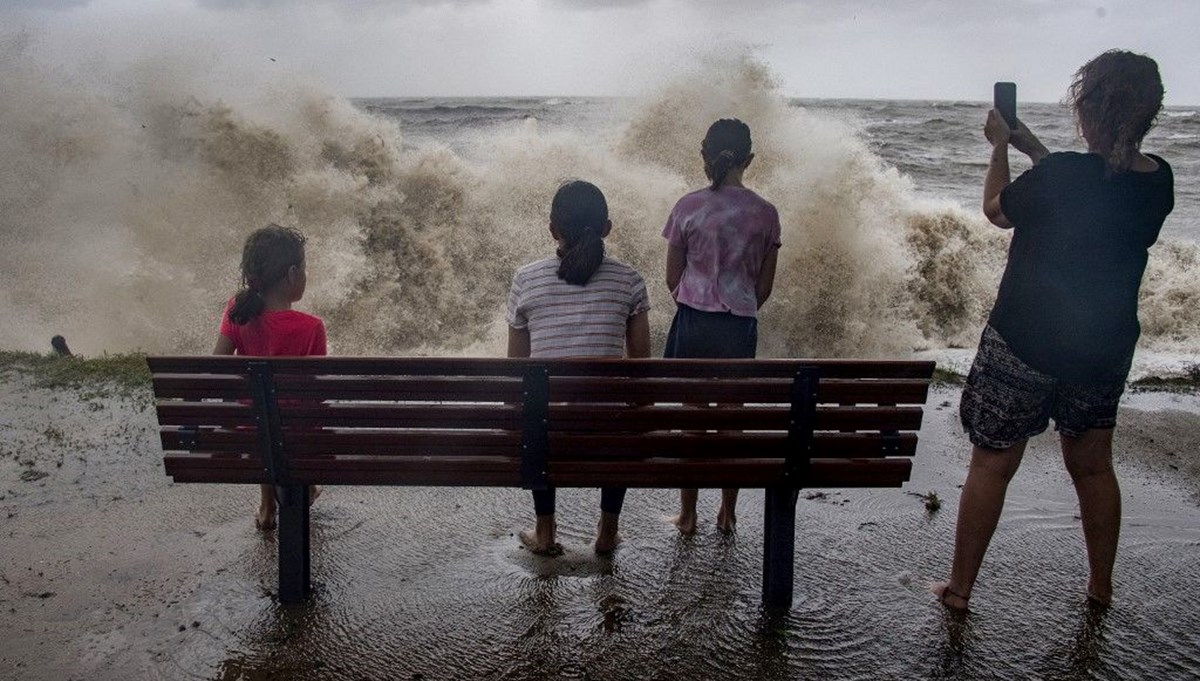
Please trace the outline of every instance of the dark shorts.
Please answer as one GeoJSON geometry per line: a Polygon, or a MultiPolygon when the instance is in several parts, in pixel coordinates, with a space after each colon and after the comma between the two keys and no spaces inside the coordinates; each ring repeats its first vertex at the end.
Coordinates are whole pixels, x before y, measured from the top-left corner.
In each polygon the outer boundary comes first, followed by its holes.
{"type": "Polygon", "coordinates": [[[682,304],[677,304],[677,311],[671,325],[664,351],[664,358],[752,358],[756,357],[757,337],[757,318],[739,316],[726,312],[713,312],[701,311],[682,304]]]}
{"type": "Polygon", "coordinates": [[[961,423],[975,446],[993,449],[1005,449],[1046,430],[1050,418],[1054,418],[1056,430],[1065,436],[1076,437],[1091,429],[1110,429],[1115,425],[1118,403],[1124,389],[1129,366],[1119,368],[1114,379],[1097,383],[1067,383],[1032,368],[1016,356],[998,332],[989,325],[983,332],[978,351],[964,387],[960,408],[961,423]]]}

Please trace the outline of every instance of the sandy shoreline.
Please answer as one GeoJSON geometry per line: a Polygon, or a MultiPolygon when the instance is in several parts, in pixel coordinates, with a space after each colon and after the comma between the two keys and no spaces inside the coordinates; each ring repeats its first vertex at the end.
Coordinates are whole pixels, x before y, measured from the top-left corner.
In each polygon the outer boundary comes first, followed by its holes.
{"type": "MultiPolygon", "coordinates": [[[[0,669],[10,670],[13,678],[263,678],[260,659],[252,665],[239,659],[239,651],[268,649],[270,663],[287,670],[304,638],[290,639],[291,626],[272,603],[273,537],[252,531],[253,490],[231,486],[172,484],[164,475],[153,412],[144,389],[118,389],[85,381],[75,386],[39,387],[37,375],[7,370],[0,374],[0,503],[0,613],[0,669]]],[[[1116,436],[1119,475],[1135,487],[1178,496],[1178,508],[1200,507],[1200,394],[1133,392],[1125,399],[1116,436]]],[[[398,494],[379,489],[342,488],[333,490],[316,515],[326,542],[352,543],[364,522],[373,527],[375,504],[383,503],[410,549],[401,547],[419,575],[429,559],[405,552],[442,541],[438,524],[425,517],[423,509],[437,504],[449,516],[479,512],[447,506],[445,490],[420,490],[398,494]]],[[[937,457],[948,457],[949,465],[931,478],[913,482],[938,492],[948,506],[937,529],[941,537],[957,504],[956,475],[966,459],[965,437],[955,428],[958,389],[942,386],[931,397],[916,468],[937,457]]],[[[456,543],[494,545],[512,565],[502,569],[518,576],[541,568],[510,560],[510,533],[522,525],[528,509],[522,491],[496,492],[502,502],[481,521],[463,521],[475,535],[454,537],[456,543]]],[[[377,578],[372,558],[346,549],[322,573],[332,584],[377,578]]],[[[440,678],[436,665],[418,655],[389,661],[382,668],[409,678],[440,678]]],[[[628,514],[626,533],[647,542],[642,551],[658,550],[651,510],[644,516],[628,514]]],[[[323,659],[302,669],[309,678],[379,678],[375,672],[335,672],[340,661],[323,659]]],[[[613,571],[585,557],[553,569],[600,575],[613,571]]],[[[1030,453],[1053,459],[1054,441],[1044,435],[1030,453]]],[[[492,674],[496,678],[543,678],[519,670],[492,674]]],[[[604,617],[620,619],[623,606],[611,604],[604,617]]],[[[589,519],[583,516],[576,538],[583,545],[589,519]]],[[[633,503],[660,498],[649,491],[633,496],[633,503]]],[[[748,524],[758,523],[756,509],[745,509],[748,524]]],[[[939,557],[949,550],[944,541],[936,546],[939,557]]],[[[758,585],[745,583],[743,591],[752,595],[758,585]]],[[[437,579],[470,578],[457,573],[437,579]]],[[[457,646],[483,645],[464,639],[457,646]]],[[[905,491],[926,492],[910,484],[905,491]]]]}

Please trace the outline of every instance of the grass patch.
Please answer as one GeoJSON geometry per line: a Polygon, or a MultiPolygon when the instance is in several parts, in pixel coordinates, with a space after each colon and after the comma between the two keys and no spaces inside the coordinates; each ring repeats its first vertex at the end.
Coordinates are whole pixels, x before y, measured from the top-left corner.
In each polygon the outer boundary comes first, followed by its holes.
{"type": "Polygon", "coordinates": [[[945,368],[935,367],[931,380],[933,385],[946,386],[961,386],[965,384],[966,377],[962,374],[945,368]]]}
{"type": "Polygon", "coordinates": [[[151,387],[151,376],[143,353],[108,354],[95,358],[73,357],[61,357],[56,355],[9,351],[0,351],[0,372],[16,372],[32,378],[34,387],[52,389],[59,388],[88,389],[87,398],[101,398],[115,395],[130,396],[143,393],[151,387]]]}

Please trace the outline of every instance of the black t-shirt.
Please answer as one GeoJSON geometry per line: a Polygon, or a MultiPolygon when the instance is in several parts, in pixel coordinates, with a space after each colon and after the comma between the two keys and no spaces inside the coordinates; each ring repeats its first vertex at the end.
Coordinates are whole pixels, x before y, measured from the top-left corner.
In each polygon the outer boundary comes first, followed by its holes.
{"type": "Polygon", "coordinates": [[[1090,383],[1119,379],[1126,375],[1140,331],[1137,315],[1138,291],[1147,261],[1147,250],[1156,240],[1166,217],[1173,208],[1173,174],[1167,162],[1153,155],[1159,169],[1146,173],[1127,171],[1107,176],[1104,158],[1095,154],[1064,152],[1048,155],[1004,189],[999,198],[1003,214],[1015,226],[1006,268],[989,321],[1021,360],[1038,370],[1065,381],[1090,383]]]}

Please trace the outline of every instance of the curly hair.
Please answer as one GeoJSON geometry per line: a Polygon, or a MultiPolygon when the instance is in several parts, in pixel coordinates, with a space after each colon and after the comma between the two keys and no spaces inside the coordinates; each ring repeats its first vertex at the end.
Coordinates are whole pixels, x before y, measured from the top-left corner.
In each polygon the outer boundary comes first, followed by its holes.
{"type": "Polygon", "coordinates": [[[1129,169],[1145,136],[1154,125],[1162,108],[1164,90],[1156,62],[1148,56],[1115,49],[1102,53],[1085,64],[1076,72],[1068,92],[1068,104],[1075,114],[1077,121],[1089,144],[1104,157],[1110,173],[1129,169]]]}

